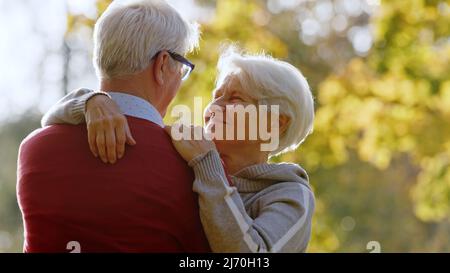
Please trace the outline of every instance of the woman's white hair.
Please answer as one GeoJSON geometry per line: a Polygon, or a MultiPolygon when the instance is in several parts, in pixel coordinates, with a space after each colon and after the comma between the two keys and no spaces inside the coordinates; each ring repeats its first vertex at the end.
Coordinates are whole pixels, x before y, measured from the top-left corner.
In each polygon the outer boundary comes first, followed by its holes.
{"type": "Polygon", "coordinates": [[[106,79],[114,78],[137,73],[147,68],[156,54],[163,50],[172,51],[182,55],[189,53],[197,47],[199,42],[199,35],[198,24],[188,22],[171,6],[163,0],[147,0],[121,1],[115,0],[108,8],[96,23],[94,31],[94,65],[99,78],[106,79]]]}
{"type": "Polygon", "coordinates": [[[278,60],[270,56],[264,54],[254,55],[240,53],[233,45],[224,50],[218,62],[218,75],[216,85],[218,88],[226,81],[229,76],[236,77],[239,81],[243,88],[245,93],[258,100],[260,104],[267,105],[270,110],[270,105],[279,105],[280,114],[286,115],[291,119],[288,128],[280,138],[278,149],[270,153],[270,156],[275,156],[279,154],[297,149],[299,146],[313,130],[314,115],[314,100],[307,81],[300,71],[292,65],[286,62],[278,60]]]}

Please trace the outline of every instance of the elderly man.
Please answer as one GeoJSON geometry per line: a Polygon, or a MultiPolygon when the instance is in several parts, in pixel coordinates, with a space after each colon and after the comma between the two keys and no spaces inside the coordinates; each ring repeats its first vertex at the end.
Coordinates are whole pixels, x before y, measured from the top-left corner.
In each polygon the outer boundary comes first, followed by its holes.
{"type": "MultiPolygon", "coordinates": [[[[105,90],[127,117],[117,116],[116,122],[130,126],[117,126],[116,130],[126,130],[125,137],[118,139],[107,138],[102,134],[88,134],[85,125],[72,126],[56,125],[35,131],[24,140],[20,148],[18,167],[18,200],[23,215],[25,231],[24,252],[68,252],[68,249],[83,252],[208,252],[210,249],[200,222],[196,195],[192,191],[193,175],[192,171],[171,144],[170,138],[164,131],[162,118],[180,86],[182,80],[186,79],[194,66],[182,56],[197,47],[199,37],[196,26],[185,21],[173,8],[163,1],[142,1],[127,4],[110,6],[96,24],[94,38],[94,62],[100,81],[100,90],[105,90]],[[139,144],[128,149],[126,157],[115,165],[106,165],[92,157],[86,138],[109,146],[116,143],[139,144]],[[130,127],[133,131],[134,139],[129,132],[130,127]]],[[[82,98],[71,102],[74,109],[84,108],[86,99],[97,94],[82,89],[69,95],[82,98]]],[[[113,163],[124,155],[124,149],[114,150],[95,151],[106,161],[107,154],[113,163]]],[[[113,124],[104,123],[105,130],[113,124]]],[[[96,123],[95,117],[89,120],[96,123]]]]}

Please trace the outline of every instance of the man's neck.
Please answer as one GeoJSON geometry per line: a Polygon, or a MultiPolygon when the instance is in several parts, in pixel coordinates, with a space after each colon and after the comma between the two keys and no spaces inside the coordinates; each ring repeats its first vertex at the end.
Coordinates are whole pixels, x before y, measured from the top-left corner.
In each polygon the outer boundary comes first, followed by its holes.
{"type": "Polygon", "coordinates": [[[118,92],[135,96],[143,99],[147,101],[155,107],[162,116],[164,111],[161,110],[157,100],[153,97],[151,95],[147,90],[151,90],[151,86],[146,86],[139,81],[139,79],[133,80],[135,79],[111,79],[109,80],[102,80],[100,84],[100,90],[107,92],[118,92]]]}

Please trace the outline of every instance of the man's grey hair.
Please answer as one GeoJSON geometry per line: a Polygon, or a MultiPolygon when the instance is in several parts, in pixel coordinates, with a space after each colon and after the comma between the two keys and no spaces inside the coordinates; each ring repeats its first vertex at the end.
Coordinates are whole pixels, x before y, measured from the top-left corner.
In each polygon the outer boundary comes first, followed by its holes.
{"type": "Polygon", "coordinates": [[[239,81],[244,90],[241,90],[260,102],[259,104],[268,105],[270,110],[270,105],[279,105],[280,114],[286,115],[291,119],[287,130],[280,137],[279,148],[269,154],[274,157],[279,154],[297,149],[299,146],[313,130],[314,115],[314,100],[307,81],[300,71],[292,65],[286,62],[278,60],[270,56],[263,54],[252,55],[240,53],[235,46],[230,46],[225,49],[220,58],[218,64],[218,75],[216,85],[217,89],[230,77],[236,77],[239,81]]]}
{"type": "Polygon", "coordinates": [[[199,45],[199,31],[197,23],[189,23],[171,6],[163,0],[148,0],[120,1],[116,0],[106,10],[96,23],[94,31],[94,64],[98,77],[102,79],[109,79],[139,73],[148,67],[156,54],[163,50],[171,51],[184,55],[192,51],[199,45]]]}

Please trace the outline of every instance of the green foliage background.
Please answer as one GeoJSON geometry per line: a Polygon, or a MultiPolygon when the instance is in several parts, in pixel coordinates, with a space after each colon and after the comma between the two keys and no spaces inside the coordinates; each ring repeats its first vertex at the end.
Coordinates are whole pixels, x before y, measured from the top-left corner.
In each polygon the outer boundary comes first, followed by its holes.
{"type": "MultiPolygon", "coordinates": [[[[218,0],[214,1],[198,1],[201,5],[215,7],[215,13],[211,21],[202,25],[202,38],[200,50],[188,57],[197,65],[195,72],[183,87],[174,103],[192,105],[192,96],[204,96],[204,102],[210,101],[215,79],[215,67],[221,45],[225,42],[235,42],[250,52],[265,52],[289,62],[298,67],[309,80],[316,99],[316,118],[314,134],[296,151],[274,159],[274,161],[291,161],[300,164],[308,171],[317,200],[317,206],[309,252],[367,252],[366,246],[369,241],[378,241],[385,252],[450,251],[450,89],[450,14],[448,1],[426,0],[402,0],[382,1],[378,11],[369,18],[375,37],[374,45],[367,56],[349,55],[349,47],[333,47],[338,38],[331,35],[323,39],[332,49],[339,62],[317,59],[317,46],[302,44],[295,23],[297,14],[289,9],[278,14],[270,14],[265,1],[218,0]],[[269,18],[268,24],[261,24],[261,18],[269,18]]],[[[21,251],[21,221],[15,198],[15,165],[18,144],[25,135],[38,125],[36,116],[26,117],[2,126],[0,136],[2,149],[0,171],[0,242],[5,231],[12,235],[12,242],[8,248],[0,251],[21,251]]],[[[95,21],[81,16],[68,15],[68,36],[82,25],[92,27],[95,21]]],[[[99,14],[109,5],[110,0],[98,0],[99,14]]]]}

